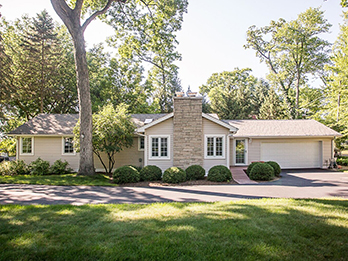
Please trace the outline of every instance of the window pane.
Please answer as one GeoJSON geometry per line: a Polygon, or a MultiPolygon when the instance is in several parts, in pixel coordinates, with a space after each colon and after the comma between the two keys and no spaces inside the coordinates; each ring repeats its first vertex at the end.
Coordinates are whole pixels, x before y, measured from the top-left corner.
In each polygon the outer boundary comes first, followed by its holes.
{"type": "Polygon", "coordinates": [[[208,137],[207,140],[207,156],[214,156],[214,138],[212,137],[208,137]]]}
{"type": "Polygon", "coordinates": [[[144,137],[140,137],[140,149],[144,149],[144,143],[145,145],[144,141],[144,137]]]}
{"type": "Polygon", "coordinates": [[[163,157],[167,157],[168,153],[168,151],[167,138],[161,138],[161,156],[163,157]]]}
{"type": "Polygon", "coordinates": [[[64,138],[64,153],[74,153],[73,140],[73,138],[64,138]]]}
{"type": "Polygon", "coordinates": [[[159,155],[159,150],[158,146],[159,148],[158,138],[152,138],[152,157],[158,157],[159,155]]]}
{"type": "Polygon", "coordinates": [[[22,153],[32,153],[32,138],[22,138],[22,153]]]}
{"type": "Polygon", "coordinates": [[[223,141],[222,143],[223,138],[221,137],[216,137],[216,156],[223,156],[223,141]]]}
{"type": "Polygon", "coordinates": [[[243,140],[236,140],[236,163],[244,164],[245,162],[245,141],[243,140]]]}

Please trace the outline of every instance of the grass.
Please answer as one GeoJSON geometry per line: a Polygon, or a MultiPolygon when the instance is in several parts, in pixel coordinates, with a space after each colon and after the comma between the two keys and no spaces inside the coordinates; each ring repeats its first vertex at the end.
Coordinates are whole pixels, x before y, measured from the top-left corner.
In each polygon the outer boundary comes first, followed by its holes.
{"type": "Polygon", "coordinates": [[[68,205],[34,206],[4,205],[0,207],[0,260],[328,260],[348,260],[348,201],[339,199],[316,199],[312,200],[278,199],[263,199],[232,202],[204,203],[159,203],[148,205],[95,205],[73,206],[68,205]]]}
{"type": "Polygon", "coordinates": [[[116,184],[112,184],[109,176],[100,174],[97,174],[93,176],[84,176],[73,174],[66,174],[62,175],[48,175],[42,176],[28,175],[6,176],[0,176],[0,184],[25,184],[48,185],[70,185],[75,186],[79,185],[102,186],[117,186],[116,184]]]}

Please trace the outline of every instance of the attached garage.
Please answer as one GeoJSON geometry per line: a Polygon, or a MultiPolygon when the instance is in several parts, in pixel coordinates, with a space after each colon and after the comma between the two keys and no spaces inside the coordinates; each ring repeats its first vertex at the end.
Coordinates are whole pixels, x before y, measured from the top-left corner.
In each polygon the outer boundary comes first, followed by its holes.
{"type": "Polygon", "coordinates": [[[322,160],[322,142],[316,141],[306,141],[302,142],[290,142],[278,143],[266,142],[261,143],[261,160],[264,161],[270,161],[270,160],[278,162],[283,169],[290,168],[320,168],[322,160]]]}

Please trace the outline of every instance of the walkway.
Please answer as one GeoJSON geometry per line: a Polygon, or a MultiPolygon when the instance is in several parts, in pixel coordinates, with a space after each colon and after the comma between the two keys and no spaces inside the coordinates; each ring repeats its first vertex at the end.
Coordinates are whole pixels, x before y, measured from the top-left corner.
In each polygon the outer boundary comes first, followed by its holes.
{"type": "Polygon", "coordinates": [[[53,186],[0,184],[0,204],[20,204],[24,205],[33,204],[75,204],[73,205],[108,203],[143,203],[166,202],[176,201],[181,202],[202,202],[227,201],[245,199],[272,198],[304,198],[343,197],[348,199],[348,173],[333,172],[321,170],[313,170],[297,171],[290,171],[282,172],[282,178],[276,181],[245,185],[190,186],[156,187],[107,187],[75,186],[53,186]]]}
{"type": "Polygon", "coordinates": [[[247,167],[230,167],[231,173],[232,171],[232,176],[234,180],[235,181],[239,184],[256,184],[258,183],[249,179],[249,178],[244,171],[247,167]]]}

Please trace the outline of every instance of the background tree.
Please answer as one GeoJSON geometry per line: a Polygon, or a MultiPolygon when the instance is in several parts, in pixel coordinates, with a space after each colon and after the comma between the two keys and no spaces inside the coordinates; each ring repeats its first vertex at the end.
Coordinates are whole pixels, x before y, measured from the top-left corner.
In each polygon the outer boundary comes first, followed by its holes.
{"type": "Polygon", "coordinates": [[[234,71],[230,72],[214,73],[207,81],[207,83],[199,88],[201,95],[209,97],[210,112],[217,113],[221,119],[246,119],[251,118],[255,115],[257,115],[262,101],[267,94],[269,86],[264,81],[260,81],[255,77],[251,75],[251,69],[240,69],[236,68],[234,71]]]}
{"type": "MultiPolygon", "coordinates": [[[[113,168],[115,164],[115,154],[133,145],[133,139],[135,128],[130,116],[127,112],[127,106],[124,104],[120,104],[115,110],[112,104],[106,105],[97,113],[93,114],[93,151],[98,157],[104,168],[106,173],[111,174],[113,168]],[[108,162],[106,162],[102,154],[106,154],[108,162]]],[[[79,123],[74,129],[75,139],[75,143],[78,149],[79,149],[80,132],[79,123]]]]}
{"type": "Polygon", "coordinates": [[[268,65],[270,72],[268,77],[272,84],[279,88],[287,105],[288,111],[291,118],[298,118],[300,115],[300,94],[301,86],[305,86],[310,76],[315,76],[322,77],[324,65],[328,63],[329,59],[328,52],[329,43],[317,35],[328,32],[331,25],[324,19],[323,12],[316,8],[309,8],[308,10],[300,14],[297,19],[289,22],[281,18],[278,22],[272,21],[269,26],[258,28],[255,26],[250,27],[247,33],[247,43],[244,48],[251,48],[255,50],[257,57],[268,65]]]}
{"type": "Polygon", "coordinates": [[[287,118],[285,110],[283,103],[272,87],[268,91],[267,95],[263,97],[265,97],[263,102],[260,106],[258,117],[258,119],[269,120],[274,120],[285,119],[287,118]]]}

